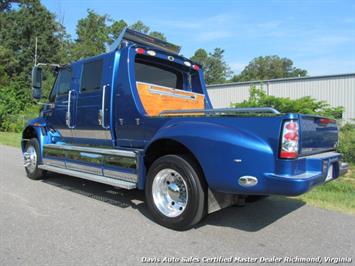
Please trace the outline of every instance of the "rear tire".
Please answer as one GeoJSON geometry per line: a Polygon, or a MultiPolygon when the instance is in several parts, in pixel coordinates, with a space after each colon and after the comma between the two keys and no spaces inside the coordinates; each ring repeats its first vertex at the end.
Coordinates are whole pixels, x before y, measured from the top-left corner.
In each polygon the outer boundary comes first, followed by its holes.
{"type": "Polygon", "coordinates": [[[44,178],[45,176],[45,171],[41,169],[38,168],[39,162],[39,156],[40,152],[39,143],[37,139],[36,138],[32,138],[26,145],[25,150],[25,154],[26,152],[28,157],[25,161],[29,164],[25,167],[26,174],[27,172],[27,177],[33,180],[39,180],[44,178]]]}
{"type": "Polygon", "coordinates": [[[145,188],[146,200],[147,206],[155,221],[159,224],[175,230],[186,230],[192,227],[204,217],[206,212],[205,209],[207,187],[203,179],[202,173],[199,167],[191,157],[184,155],[166,155],[159,158],[153,163],[148,172],[145,188]]]}

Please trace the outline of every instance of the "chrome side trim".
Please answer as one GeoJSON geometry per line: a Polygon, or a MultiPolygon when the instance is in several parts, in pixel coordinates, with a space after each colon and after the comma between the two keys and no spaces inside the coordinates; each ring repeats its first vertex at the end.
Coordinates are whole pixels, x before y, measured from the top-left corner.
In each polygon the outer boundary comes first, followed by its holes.
{"type": "Polygon", "coordinates": [[[71,170],[82,171],[80,172],[90,173],[98,175],[102,175],[102,169],[98,167],[92,166],[76,163],[70,162],[66,162],[66,165],[67,169],[71,170]]]}
{"type": "Polygon", "coordinates": [[[48,165],[56,166],[60,167],[64,167],[65,169],[65,161],[58,160],[47,158],[43,158],[43,164],[48,165]]]}
{"type": "Polygon", "coordinates": [[[209,114],[210,115],[232,115],[235,113],[268,113],[279,114],[281,113],[277,110],[273,108],[269,107],[256,107],[254,108],[227,108],[205,109],[195,109],[173,110],[167,110],[163,111],[158,115],[160,116],[170,114],[196,114],[204,113],[205,115],[209,114]]]}
{"type": "Polygon", "coordinates": [[[105,169],[103,170],[104,176],[108,177],[113,178],[124,180],[130,182],[136,183],[138,181],[138,177],[137,175],[132,173],[128,173],[116,171],[105,169]]]}
{"type": "Polygon", "coordinates": [[[99,129],[101,130],[87,130],[77,129],[73,129],[73,137],[80,138],[94,139],[98,139],[111,140],[111,134],[109,130],[99,129]]]}
{"type": "Polygon", "coordinates": [[[113,149],[96,148],[80,146],[63,145],[53,144],[46,144],[45,143],[44,148],[55,149],[64,150],[75,151],[86,152],[103,154],[120,156],[125,157],[135,158],[136,157],[136,153],[132,151],[121,150],[113,149]]]}
{"type": "Polygon", "coordinates": [[[107,84],[103,86],[102,95],[102,104],[100,112],[101,110],[102,121],[102,125],[101,123],[102,128],[107,129],[109,129],[109,126],[106,126],[105,119],[105,103],[106,93],[106,89],[109,85],[107,84]]]}
{"type": "Polygon", "coordinates": [[[59,132],[62,137],[70,137],[68,138],[72,137],[72,130],[67,128],[57,128],[56,130],[59,132]]]}
{"type": "Polygon", "coordinates": [[[150,93],[155,94],[161,95],[174,97],[179,98],[193,100],[197,99],[195,95],[183,95],[177,94],[173,92],[169,92],[163,91],[157,89],[153,89],[151,86],[148,90],[150,93]]]}
{"type": "Polygon", "coordinates": [[[156,87],[161,88],[168,89],[172,91],[182,92],[186,93],[186,92],[196,95],[200,95],[204,96],[205,95],[200,93],[189,91],[178,89],[177,89],[170,87],[159,85],[151,83],[144,82],[138,81],[137,80],[136,84],[140,84],[149,85],[151,87],[156,87]]]}
{"type": "Polygon", "coordinates": [[[75,127],[71,126],[71,100],[72,92],[74,91],[70,90],[68,94],[68,104],[66,116],[66,123],[68,127],[68,128],[72,129],[75,127]]]}
{"type": "Polygon", "coordinates": [[[54,166],[46,165],[39,165],[38,167],[41,169],[58,173],[72,176],[101,183],[127,189],[132,189],[136,188],[136,184],[122,180],[115,179],[88,173],[83,173],[83,172],[66,169],[54,166]]]}

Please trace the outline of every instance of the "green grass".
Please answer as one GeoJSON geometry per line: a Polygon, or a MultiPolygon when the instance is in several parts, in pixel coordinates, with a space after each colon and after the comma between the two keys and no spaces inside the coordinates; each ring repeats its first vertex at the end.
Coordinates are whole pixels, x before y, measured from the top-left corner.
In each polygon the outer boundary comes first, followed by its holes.
{"type": "MultiPolygon", "coordinates": [[[[307,193],[303,195],[296,197],[292,197],[295,199],[301,200],[308,204],[316,207],[348,213],[355,214],[355,165],[351,165],[349,173],[344,176],[339,177],[338,179],[330,182],[326,184],[318,186],[307,193]]],[[[21,134],[19,133],[0,132],[0,144],[8,145],[16,147],[20,147],[21,134]]]]}
{"type": "Polygon", "coordinates": [[[12,146],[16,147],[20,147],[21,135],[21,133],[5,132],[0,132],[0,144],[12,146]]]}
{"type": "Polygon", "coordinates": [[[345,213],[355,214],[355,165],[351,165],[348,173],[344,176],[339,177],[338,179],[330,182],[326,184],[318,186],[313,189],[309,192],[298,197],[295,199],[300,199],[308,204],[313,206],[330,210],[339,211],[345,213]]]}

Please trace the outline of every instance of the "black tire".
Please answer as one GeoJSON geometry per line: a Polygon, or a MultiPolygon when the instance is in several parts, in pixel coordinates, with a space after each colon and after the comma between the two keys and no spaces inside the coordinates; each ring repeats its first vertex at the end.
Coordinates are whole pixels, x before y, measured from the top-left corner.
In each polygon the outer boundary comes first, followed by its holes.
{"type": "Polygon", "coordinates": [[[29,142],[27,142],[25,149],[25,151],[28,151],[30,147],[33,147],[36,153],[36,163],[34,168],[29,167],[25,167],[25,170],[27,174],[27,177],[33,180],[40,180],[44,178],[45,178],[45,171],[41,169],[38,168],[39,162],[40,164],[39,157],[40,151],[39,144],[38,140],[36,138],[32,138],[29,142]]]}
{"type": "Polygon", "coordinates": [[[149,169],[145,186],[146,204],[155,221],[159,224],[172,229],[181,231],[189,229],[199,222],[206,214],[205,203],[206,205],[207,186],[204,181],[202,172],[197,164],[190,156],[182,155],[165,155],[156,160],[149,169]],[[165,169],[172,169],[180,174],[187,187],[187,198],[186,206],[182,213],[175,217],[170,217],[163,214],[158,208],[154,201],[152,189],[153,182],[159,172],[165,169]]]}

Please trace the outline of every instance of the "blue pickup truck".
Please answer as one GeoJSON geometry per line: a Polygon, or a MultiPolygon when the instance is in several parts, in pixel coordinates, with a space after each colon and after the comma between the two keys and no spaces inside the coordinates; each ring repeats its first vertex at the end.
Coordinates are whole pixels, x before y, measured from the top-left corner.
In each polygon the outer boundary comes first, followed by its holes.
{"type": "MultiPolygon", "coordinates": [[[[125,28],[109,52],[66,65],[54,66],[57,76],[47,103],[43,107],[38,118],[29,121],[22,133],[22,147],[25,169],[29,178],[36,180],[44,178],[54,172],[102,183],[125,189],[137,189],[145,191],[147,207],[155,221],[164,226],[177,230],[185,230],[195,225],[207,214],[232,204],[248,196],[283,195],[299,195],[318,185],[337,178],[347,171],[347,165],[341,162],[341,155],[335,151],[338,140],[338,131],[335,121],[324,117],[289,113],[285,115],[272,108],[213,109],[205,85],[203,72],[200,66],[179,54],[180,47],[125,28]]],[[[37,63],[32,72],[32,94],[35,99],[41,98],[42,65],[37,63]]]]}

